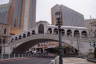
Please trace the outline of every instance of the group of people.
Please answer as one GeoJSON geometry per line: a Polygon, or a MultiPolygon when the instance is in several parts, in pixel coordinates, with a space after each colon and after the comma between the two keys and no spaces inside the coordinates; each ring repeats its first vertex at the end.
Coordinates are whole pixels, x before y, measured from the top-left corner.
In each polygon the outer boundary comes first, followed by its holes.
{"type": "Polygon", "coordinates": [[[27,54],[38,55],[48,55],[48,52],[47,51],[43,51],[33,50],[34,51],[30,51],[26,52],[27,54]]]}

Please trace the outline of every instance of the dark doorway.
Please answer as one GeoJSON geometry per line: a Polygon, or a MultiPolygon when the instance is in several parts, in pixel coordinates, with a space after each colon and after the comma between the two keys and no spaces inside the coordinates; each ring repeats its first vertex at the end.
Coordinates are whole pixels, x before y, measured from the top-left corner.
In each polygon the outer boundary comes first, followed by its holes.
{"type": "Polygon", "coordinates": [[[44,25],[42,24],[40,24],[38,28],[39,35],[40,34],[44,34],[44,25]]]}

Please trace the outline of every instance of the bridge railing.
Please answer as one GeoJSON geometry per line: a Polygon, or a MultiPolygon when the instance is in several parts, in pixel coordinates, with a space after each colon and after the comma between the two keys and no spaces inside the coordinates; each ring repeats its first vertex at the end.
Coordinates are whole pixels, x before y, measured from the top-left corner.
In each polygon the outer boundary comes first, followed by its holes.
{"type": "MultiPolygon", "coordinates": [[[[32,39],[37,39],[41,38],[46,39],[51,39],[58,40],[58,35],[54,34],[33,34],[35,35],[31,35],[25,38],[20,38],[22,39],[15,40],[9,43],[8,45],[10,45],[10,44],[15,46],[15,44],[26,41],[32,39]]],[[[62,37],[62,41],[69,40],[72,42],[71,40],[77,41],[77,38],[74,38],[70,36],[71,37],[63,36],[62,37]]],[[[89,40],[87,38],[83,38],[85,40],[89,40]]],[[[79,39],[80,41],[84,41],[80,38],[79,39]]],[[[69,42],[68,44],[70,44],[69,42]]],[[[75,44],[76,44],[76,43],[75,42],[75,44]]]]}
{"type": "Polygon", "coordinates": [[[50,36],[52,38],[53,36],[53,40],[55,36],[55,38],[59,36],[58,35],[46,34],[34,34],[36,35],[29,36],[25,38],[23,38],[16,40],[11,41],[8,43],[12,43],[16,42],[30,38],[36,39],[40,38],[44,38],[48,39],[49,38],[50,40],[50,36]]]}
{"type": "MultiPolygon", "coordinates": [[[[34,36],[32,37],[36,36],[34,37],[38,36],[44,36],[44,38],[47,34],[47,37],[48,35],[53,36],[58,36],[58,34],[50,34],[46,33],[46,34],[33,34],[25,37],[22,36],[18,37],[15,36],[13,39],[12,37],[10,42],[12,42],[20,40],[25,39],[29,37],[31,37],[34,36]]],[[[64,35],[61,37],[65,38],[64,37],[68,38],[72,38],[77,39],[77,37],[69,36],[64,35]]],[[[84,38],[80,37],[79,39],[85,39],[83,40],[88,39],[88,37],[84,38]]],[[[37,38],[38,38],[39,37],[37,37],[37,38]]]]}

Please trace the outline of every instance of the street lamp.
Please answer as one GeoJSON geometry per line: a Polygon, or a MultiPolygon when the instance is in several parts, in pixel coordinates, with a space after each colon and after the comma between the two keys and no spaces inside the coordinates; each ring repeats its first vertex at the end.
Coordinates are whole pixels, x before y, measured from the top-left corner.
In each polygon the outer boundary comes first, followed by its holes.
{"type": "Polygon", "coordinates": [[[90,47],[91,45],[94,49],[94,58],[96,58],[96,41],[88,42],[90,43],[90,47]]]}
{"type": "Polygon", "coordinates": [[[62,47],[62,40],[61,35],[61,31],[62,19],[62,13],[60,11],[55,13],[56,17],[56,26],[58,26],[58,28],[59,36],[58,34],[59,40],[59,64],[63,64],[63,61],[62,50],[63,52],[62,47]]]}
{"type": "Polygon", "coordinates": [[[78,56],[80,56],[80,52],[79,45],[79,36],[80,38],[79,33],[77,36],[76,34],[77,41],[77,45],[78,51],[77,55],[78,53],[78,56]]]}

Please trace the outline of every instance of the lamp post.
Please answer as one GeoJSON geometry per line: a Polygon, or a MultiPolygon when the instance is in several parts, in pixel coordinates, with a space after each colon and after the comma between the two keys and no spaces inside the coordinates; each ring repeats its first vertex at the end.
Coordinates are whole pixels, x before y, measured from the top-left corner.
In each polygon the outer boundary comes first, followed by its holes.
{"type": "Polygon", "coordinates": [[[56,17],[56,22],[57,20],[56,25],[57,27],[58,25],[58,29],[59,35],[58,33],[59,41],[59,64],[63,64],[63,60],[62,51],[62,40],[61,35],[61,31],[62,19],[62,13],[61,12],[57,12],[55,13],[56,17]]]}
{"type": "Polygon", "coordinates": [[[77,44],[78,52],[78,56],[80,56],[79,44],[79,37],[81,36],[78,35],[76,36],[77,40],[77,44]]]}
{"type": "Polygon", "coordinates": [[[90,43],[90,47],[91,45],[94,49],[94,58],[96,58],[96,41],[88,42],[90,43]]]}

